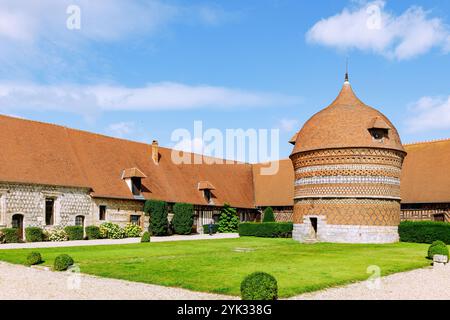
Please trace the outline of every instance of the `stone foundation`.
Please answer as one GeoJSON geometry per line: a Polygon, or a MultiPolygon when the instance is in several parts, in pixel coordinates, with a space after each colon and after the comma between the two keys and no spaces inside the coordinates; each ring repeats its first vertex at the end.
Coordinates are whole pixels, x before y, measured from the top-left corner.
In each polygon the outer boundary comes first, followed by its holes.
{"type": "Polygon", "coordinates": [[[394,243],[399,241],[398,227],[394,226],[371,226],[349,225],[337,225],[327,224],[326,221],[325,216],[306,216],[302,224],[294,224],[293,235],[293,239],[302,242],[310,242],[314,241],[321,242],[344,243],[394,243]],[[317,232],[315,232],[310,218],[317,218],[317,232]]]}

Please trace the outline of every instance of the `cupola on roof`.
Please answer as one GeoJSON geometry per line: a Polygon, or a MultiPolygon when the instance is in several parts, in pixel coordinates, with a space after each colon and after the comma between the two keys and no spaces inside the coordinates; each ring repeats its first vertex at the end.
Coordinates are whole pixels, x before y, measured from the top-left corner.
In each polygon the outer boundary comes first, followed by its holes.
{"type": "Polygon", "coordinates": [[[346,80],[341,91],[335,100],[328,107],[317,113],[308,120],[294,138],[295,144],[292,154],[309,151],[324,149],[345,148],[364,147],[390,149],[404,151],[399,135],[394,126],[387,117],[377,110],[363,103],[355,94],[346,75],[346,80]],[[387,132],[382,139],[376,139],[371,133],[371,129],[381,129],[387,132]]]}

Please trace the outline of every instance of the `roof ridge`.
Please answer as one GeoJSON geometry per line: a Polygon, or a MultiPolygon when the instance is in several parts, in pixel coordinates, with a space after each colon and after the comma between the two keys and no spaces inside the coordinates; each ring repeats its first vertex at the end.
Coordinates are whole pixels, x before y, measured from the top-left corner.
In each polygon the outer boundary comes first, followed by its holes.
{"type": "MultiPolygon", "coordinates": [[[[76,128],[66,126],[54,123],[47,122],[36,120],[19,117],[1,114],[0,113],[0,117],[3,117],[17,120],[21,121],[37,123],[39,124],[57,127],[69,130],[95,135],[112,139],[130,142],[151,146],[151,143],[147,143],[133,140],[130,139],[120,138],[104,134],[76,128]]],[[[165,147],[160,147],[163,148],[165,147]]],[[[169,149],[171,148],[166,148],[169,149]]]]}
{"type": "Polygon", "coordinates": [[[435,139],[422,141],[407,143],[402,144],[405,146],[406,146],[422,144],[434,143],[441,142],[450,141],[450,138],[441,138],[439,139],[435,139]]]}

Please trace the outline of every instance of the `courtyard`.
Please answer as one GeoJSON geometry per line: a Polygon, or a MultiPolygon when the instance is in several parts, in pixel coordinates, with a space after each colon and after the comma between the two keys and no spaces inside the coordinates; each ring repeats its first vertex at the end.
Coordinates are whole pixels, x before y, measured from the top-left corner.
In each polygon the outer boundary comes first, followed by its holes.
{"type": "MultiPolygon", "coordinates": [[[[0,250],[0,261],[16,264],[25,264],[27,254],[32,251],[40,251],[45,262],[37,268],[51,267],[56,256],[65,253],[73,257],[81,273],[101,277],[183,289],[227,296],[238,296],[241,281],[247,275],[255,271],[263,271],[274,275],[278,281],[280,298],[294,297],[301,294],[369,279],[372,274],[367,272],[369,266],[373,266],[380,271],[381,276],[430,266],[430,261],[425,258],[428,247],[426,244],[404,243],[375,245],[359,244],[333,244],[329,243],[301,244],[291,239],[270,239],[246,237],[235,239],[206,240],[98,246],[0,250]]],[[[138,291],[141,284],[135,284],[138,291]]]]}

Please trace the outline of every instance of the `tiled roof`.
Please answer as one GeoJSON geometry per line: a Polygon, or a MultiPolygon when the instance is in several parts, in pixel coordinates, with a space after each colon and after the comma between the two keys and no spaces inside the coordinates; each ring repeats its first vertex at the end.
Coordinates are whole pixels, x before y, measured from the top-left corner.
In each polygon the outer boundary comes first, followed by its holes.
{"type": "Polygon", "coordinates": [[[295,146],[291,154],[314,150],[334,148],[364,147],[383,148],[404,151],[397,131],[391,122],[381,113],[375,109],[365,105],[362,101],[357,98],[348,82],[346,82],[338,96],[331,105],[316,114],[307,121],[297,135],[295,146]],[[375,123],[389,128],[389,138],[385,139],[381,142],[374,140],[368,130],[375,123]]]}
{"type": "Polygon", "coordinates": [[[435,203],[450,202],[450,140],[435,141],[411,144],[404,145],[407,153],[402,171],[401,182],[401,195],[403,203],[435,203]]]}
{"type": "Polygon", "coordinates": [[[4,116],[0,116],[0,181],[92,188],[93,197],[133,199],[132,193],[122,178],[123,170],[129,168],[138,168],[146,178],[142,180],[142,195],[147,199],[158,199],[170,202],[186,202],[194,204],[207,204],[202,192],[198,190],[198,181],[208,181],[217,188],[214,192],[216,206],[226,202],[235,207],[254,208],[252,169],[251,164],[219,164],[211,164],[211,160],[204,164],[175,164],[171,159],[171,149],[159,147],[160,160],[158,165],[152,159],[152,145],[140,143],[72,129],[56,125],[4,116]]]}

